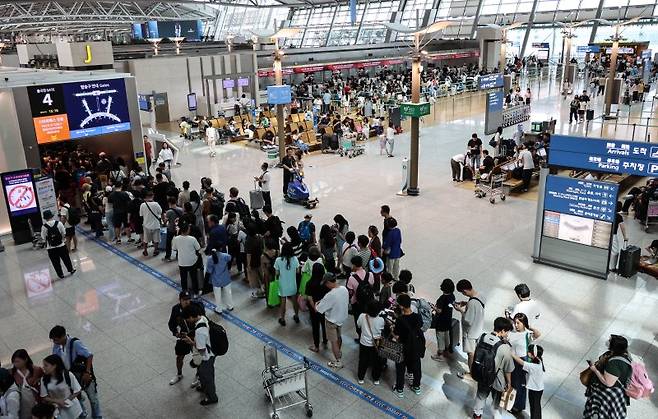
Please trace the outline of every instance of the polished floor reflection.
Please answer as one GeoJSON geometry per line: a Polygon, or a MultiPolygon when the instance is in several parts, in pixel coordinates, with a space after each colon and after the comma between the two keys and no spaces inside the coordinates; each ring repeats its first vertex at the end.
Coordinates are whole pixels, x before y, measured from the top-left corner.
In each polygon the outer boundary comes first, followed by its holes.
{"type": "MultiPolygon", "coordinates": [[[[633,355],[643,358],[652,377],[658,377],[658,351],[655,326],[658,313],[655,279],[641,275],[631,279],[611,277],[608,282],[536,264],[531,261],[536,202],[530,199],[511,198],[494,206],[450,182],[449,158],[463,150],[471,132],[482,132],[482,113],[464,110],[481,107],[476,101],[435,124],[427,124],[421,129],[420,196],[412,199],[395,195],[401,184],[401,158],[409,153],[408,134],[396,138],[396,158],[380,157],[377,143],[369,143],[367,155],[352,159],[316,154],[304,158],[308,184],[321,203],[313,212],[315,225],[328,224],[336,213],[343,213],[356,233],[364,233],[370,224],[380,225],[379,205],[389,204],[401,227],[405,254],[402,266],[412,270],[417,293],[433,302],[440,293],[438,286],[443,278],[469,278],[487,298],[486,318],[489,325],[515,300],[513,285],[525,281],[542,307],[541,329],[547,374],[543,401],[545,418],[578,418],[585,401],[578,375],[589,360],[603,351],[610,332],[629,337],[633,355]]],[[[65,325],[72,335],[81,337],[95,353],[100,395],[106,418],[245,418],[268,417],[260,376],[263,368],[262,341],[225,320],[232,348],[216,363],[219,405],[199,407],[200,396],[188,388],[194,373],[186,365],[184,381],[172,387],[168,384],[175,371],[172,338],[166,326],[171,306],[176,302],[176,292],[162,281],[93,241],[80,239],[80,250],[72,256],[79,268],[74,277],[55,282],[46,254],[26,246],[16,247],[4,239],[7,249],[0,256],[0,360],[5,367],[13,350],[25,347],[38,362],[49,352],[48,330],[55,324],[65,325]]],[[[381,385],[376,387],[369,380],[361,387],[416,418],[468,418],[475,390],[473,384],[458,379],[455,373],[463,369],[463,359],[443,364],[426,358],[423,362],[422,394],[407,391],[403,400],[390,393],[394,372],[386,371],[381,385]]],[[[210,176],[222,190],[236,185],[245,196],[265,156],[256,149],[237,144],[218,147],[217,157],[211,159],[204,145],[180,143],[182,166],[173,170],[176,183],[189,179],[195,189],[201,176],[210,176]]],[[[278,326],[276,311],[266,310],[262,300],[251,300],[246,285],[238,279],[234,280],[235,316],[321,364],[330,358],[327,350],[315,355],[306,349],[311,342],[309,318],[304,312],[301,325],[278,326]]],[[[384,417],[379,409],[313,371],[309,376],[315,418],[384,417]]],[[[558,118],[558,132],[582,133],[585,127],[567,124],[568,102],[561,100],[553,83],[544,80],[537,89],[533,120],[549,116],[558,118]]],[[[289,224],[297,224],[306,212],[302,207],[283,203],[280,195],[281,172],[273,172],[274,211],[289,224]]],[[[355,384],[358,346],[353,342],[354,330],[350,323],[344,331],[346,367],[337,373],[355,384]]],[[[166,276],[178,280],[177,266],[143,256],[133,245],[123,244],[118,249],[166,276]]],[[[628,418],[658,417],[658,394],[648,400],[631,402],[628,418]]],[[[643,232],[634,220],[627,219],[631,243],[645,247],[653,237],[643,232]]],[[[281,417],[300,418],[304,410],[283,411],[281,417]]],[[[430,353],[435,343],[428,332],[430,353]]],[[[281,355],[281,363],[293,362],[281,355]]]]}

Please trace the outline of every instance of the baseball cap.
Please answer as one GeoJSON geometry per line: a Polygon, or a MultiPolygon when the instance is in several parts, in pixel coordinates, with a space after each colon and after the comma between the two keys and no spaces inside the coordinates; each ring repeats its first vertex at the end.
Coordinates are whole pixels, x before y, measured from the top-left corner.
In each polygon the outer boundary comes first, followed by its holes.
{"type": "Polygon", "coordinates": [[[187,300],[192,298],[192,297],[189,291],[181,291],[179,294],[179,299],[183,300],[183,299],[187,300]]]}

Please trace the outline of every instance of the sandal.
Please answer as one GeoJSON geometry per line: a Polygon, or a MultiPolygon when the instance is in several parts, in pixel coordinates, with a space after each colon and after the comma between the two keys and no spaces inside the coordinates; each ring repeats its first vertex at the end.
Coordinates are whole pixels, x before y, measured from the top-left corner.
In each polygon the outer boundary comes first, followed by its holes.
{"type": "Polygon", "coordinates": [[[316,353],[320,352],[318,347],[310,346],[309,345],[308,349],[313,352],[316,353]]]}

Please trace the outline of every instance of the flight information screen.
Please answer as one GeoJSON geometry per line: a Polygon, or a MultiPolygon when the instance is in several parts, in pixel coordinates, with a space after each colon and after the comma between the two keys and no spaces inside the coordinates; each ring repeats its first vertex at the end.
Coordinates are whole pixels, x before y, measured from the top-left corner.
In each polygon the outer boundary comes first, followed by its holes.
{"type": "Polygon", "coordinates": [[[101,135],[123,131],[127,131],[131,129],[124,79],[111,79],[108,80],[87,81],[44,86],[28,87],[28,91],[36,137],[39,144],[101,135]]]}

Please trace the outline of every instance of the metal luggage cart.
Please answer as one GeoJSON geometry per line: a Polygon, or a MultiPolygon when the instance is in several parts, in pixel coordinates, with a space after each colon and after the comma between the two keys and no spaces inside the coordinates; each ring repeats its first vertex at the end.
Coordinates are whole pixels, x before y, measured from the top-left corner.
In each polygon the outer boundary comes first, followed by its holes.
{"type": "Polygon", "coordinates": [[[265,368],[262,373],[263,385],[266,394],[266,398],[272,405],[272,410],[271,419],[279,419],[277,411],[304,404],[306,415],[309,418],[313,416],[313,408],[308,399],[308,388],[307,371],[311,368],[308,360],[304,357],[304,362],[294,364],[284,367],[279,367],[277,351],[275,347],[271,345],[264,345],[265,368]]]}
{"type": "Polygon", "coordinates": [[[658,225],[658,200],[648,201],[646,220],[645,221],[645,232],[648,232],[650,225],[658,225]]]}
{"type": "Polygon", "coordinates": [[[365,145],[357,143],[356,136],[357,135],[351,134],[342,137],[341,141],[339,155],[340,153],[341,157],[346,156],[349,158],[355,157],[365,153],[365,145]]]}
{"type": "Polygon", "coordinates": [[[506,196],[503,185],[507,177],[507,173],[503,171],[501,165],[493,168],[492,170],[485,179],[479,179],[474,191],[476,198],[482,198],[489,195],[489,201],[491,204],[495,204],[497,195],[501,201],[506,201],[506,196]]]}

